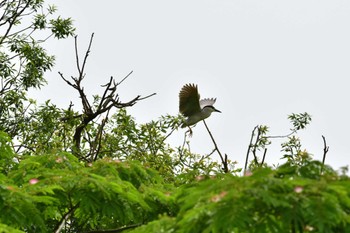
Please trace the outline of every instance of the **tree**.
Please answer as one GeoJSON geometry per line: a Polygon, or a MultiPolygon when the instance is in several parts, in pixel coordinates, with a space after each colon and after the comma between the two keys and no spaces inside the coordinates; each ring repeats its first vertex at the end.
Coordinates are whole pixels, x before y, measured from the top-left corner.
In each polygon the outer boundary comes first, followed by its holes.
{"type": "Polygon", "coordinates": [[[5,1],[0,1],[0,8],[3,10],[0,19],[1,34],[0,39],[0,77],[1,81],[0,92],[0,130],[7,132],[12,138],[17,137],[21,137],[25,130],[25,125],[30,119],[25,115],[34,101],[28,99],[26,94],[29,88],[39,88],[46,83],[44,76],[45,72],[50,70],[54,63],[54,56],[48,54],[46,50],[41,45],[51,37],[59,39],[66,38],[74,34],[74,29],[71,18],[64,19],[59,16],[54,19],[54,14],[56,10],[56,6],[45,6],[43,0],[21,0],[5,1]]]}
{"type": "Polygon", "coordinates": [[[340,175],[324,162],[329,149],[324,136],[324,154],[322,162],[313,160],[311,156],[303,147],[297,133],[310,123],[312,117],[308,113],[292,114],[288,117],[292,124],[291,132],[284,136],[270,136],[267,126],[258,125],[253,130],[246,157],[244,176],[240,176],[239,169],[218,147],[213,135],[204,121],[206,128],[213,143],[213,150],[205,155],[199,155],[190,151],[190,140],[184,135],[183,145],[174,148],[166,141],[184,120],[181,116],[164,116],[145,124],[140,124],[127,112],[127,108],[154,94],[143,97],[137,96],[126,102],[121,102],[117,90],[130,76],[132,71],[120,80],[110,77],[102,87],[102,94],[90,97],[84,90],[85,69],[93,40],[93,34],[82,60],[78,50],[78,39],[75,35],[77,74],[69,80],[61,71],[58,76],[70,87],[78,92],[83,108],[77,110],[72,103],[65,109],[58,108],[50,99],[40,105],[26,96],[29,88],[39,88],[46,83],[45,72],[52,68],[54,60],[41,46],[51,37],[62,39],[73,35],[74,30],[71,19],[53,18],[56,7],[50,6],[45,10],[44,2],[39,0],[21,0],[17,1],[0,1],[0,7],[5,10],[0,19],[0,31],[4,33],[0,38],[0,198],[0,232],[192,232],[350,232],[350,183],[345,167],[340,175]],[[281,152],[286,162],[279,166],[272,167],[265,163],[268,147],[276,137],[287,139],[281,145],[281,152]],[[219,153],[220,161],[211,160],[212,153],[219,153]]]}

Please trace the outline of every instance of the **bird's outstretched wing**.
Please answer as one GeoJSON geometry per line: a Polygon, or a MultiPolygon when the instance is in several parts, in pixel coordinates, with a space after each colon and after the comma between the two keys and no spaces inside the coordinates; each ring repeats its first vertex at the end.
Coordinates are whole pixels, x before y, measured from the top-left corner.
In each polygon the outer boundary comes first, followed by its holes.
{"type": "Polygon", "coordinates": [[[184,85],[179,94],[179,111],[185,116],[190,116],[201,111],[199,100],[200,96],[198,92],[198,90],[197,85],[191,84],[187,84],[185,85],[184,85]]]}
{"type": "Polygon", "coordinates": [[[199,101],[200,105],[201,110],[202,109],[206,106],[213,106],[215,104],[216,100],[216,98],[206,98],[204,99],[203,99],[199,101]]]}

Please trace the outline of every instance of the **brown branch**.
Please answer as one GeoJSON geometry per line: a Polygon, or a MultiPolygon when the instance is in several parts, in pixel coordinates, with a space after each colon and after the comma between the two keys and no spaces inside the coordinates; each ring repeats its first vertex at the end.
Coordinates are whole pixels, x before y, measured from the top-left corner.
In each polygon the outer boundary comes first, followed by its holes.
{"type": "Polygon", "coordinates": [[[222,162],[223,167],[223,171],[226,173],[228,173],[229,172],[227,160],[227,156],[225,154],[226,158],[225,160],[221,153],[214,138],[205,121],[204,119],[203,121],[205,126],[209,134],[214,145],[215,150],[217,151],[219,155],[222,162]]]}
{"type": "Polygon", "coordinates": [[[253,140],[255,133],[255,132],[258,128],[258,126],[255,126],[251,134],[251,136],[249,144],[247,151],[245,163],[244,170],[243,174],[245,174],[247,169],[249,157],[250,152],[252,145],[253,140]]]}
{"type": "Polygon", "coordinates": [[[102,96],[101,100],[99,104],[98,109],[99,111],[102,107],[106,107],[109,102],[105,102],[110,100],[109,98],[107,99],[106,97],[108,93],[108,95],[108,97],[113,97],[114,95],[115,89],[116,91],[115,84],[113,88],[111,88],[112,82],[113,82],[113,78],[111,75],[110,80],[107,84],[101,86],[106,88],[105,89],[105,90],[102,96]],[[108,92],[110,91],[111,92],[109,95],[108,92]]]}
{"type": "Polygon", "coordinates": [[[147,96],[138,98],[138,101],[146,99],[151,97],[157,94],[155,93],[153,93],[147,96]]]}
{"type": "Polygon", "coordinates": [[[74,37],[75,41],[75,51],[76,63],[77,69],[79,74],[81,74],[81,72],[79,58],[78,48],[77,39],[78,36],[77,35],[74,37]]]}
{"type": "Polygon", "coordinates": [[[108,110],[107,115],[102,121],[100,127],[96,136],[95,142],[99,142],[97,144],[97,148],[95,152],[94,153],[94,159],[93,157],[92,161],[96,161],[99,153],[100,153],[102,142],[102,136],[103,130],[108,120],[109,111],[108,110]]]}
{"type": "MultiPolygon", "coordinates": [[[[139,101],[150,97],[156,94],[156,93],[143,97],[139,95],[133,99],[127,102],[121,102],[117,93],[116,95],[117,86],[129,77],[132,73],[132,71],[118,83],[116,83],[113,77],[110,77],[109,82],[101,87],[105,88],[101,99],[96,108],[94,109],[88,100],[81,83],[85,76],[84,72],[88,57],[90,53],[94,34],[92,34],[85,55],[83,62],[80,65],[79,59],[77,35],[75,38],[75,47],[76,65],[79,73],[77,78],[71,77],[74,82],[68,81],[60,71],[59,74],[64,81],[70,86],[77,90],[81,99],[83,108],[83,114],[74,117],[74,118],[81,117],[81,123],[76,127],[75,132],[73,136],[73,154],[77,155],[81,158],[85,158],[80,155],[81,139],[83,132],[90,122],[91,122],[97,117],[106,112],[109,112],[113,107],[120,108],[128,107],[132,106],[139,101]]],[[[102,135],[100,135],[95,137],[95,143],[99,143],[97,151],[96,151],[96,145],[91,148],[89,157],[93,160],[97,158],[97,154],[100,150],[101,142],[102,135]]],[[[97,134],[102,134],[103,127],[104,127],[105,121],[103,121],[101,125],[101,131],[97,134]]],[[[89,140],[89,141],[92,146],[91,142],[94,140],[93,139],[89,140]]]]}
{"type": "MultiPolygon", "coordinates": [[[[84,71],[88,56],[89,56],[91,49],[93,39],[94,35],[94,33],[91,34],[93,35],[91,35],[87,51],[86,51],[82,66],[80,72],[80,76],[83,76],[84,71]]],[[[84,77],[81,77],[81,81],[82,79],[84,77]]],[[[77,40],[76,38],[75,40],[77,40]]]]}
{"type": "Polygon", "coordinates": [[[258,146],[257,146],[260,139],[261,131],[260,132],[260,127],[257,128],[258,134],[257,132],[256,140],[253,146],[252,145],[253,149],[252,152],[254,157],[254,161],[257,166],[258,164],[258,160],[256,154],[256,150],[258,146]]]}
{"type": "Polygon", "coordinates": [[[92,109],[90,104],[85,94],[84,89],[80,85],[85,76],[84,72],[85,66],[87,62],[87,59],[91,51],[91,47],[94,35],[94,33],[92,33],[87,50],[86,51],[84,59],[82,64],[80,68],[79,60],[78,49],[77,36],[75,36],[75,49],[76,57],[77,67],[79,74],[78,78],[73,78],[74,81],[76,86],[75,89],[77,89],[80,95],[81,100],[82,98],[82,103],[85,113],[92,113],[92,109]]]}
{"type": "Polygon", "coordinates": [[[117,87],[119,85],[126,80],[133,72],[134,71],[130,71],[129,74],[126,75],[121,81],[116,84],[117,87]]]}
{"type": "Polygon", "coordinates": [[[324,142],[323,157],[322,162],[321,173],[322,175],[325,163],[326,156],[329,150],[329,146],[327,146],[326,140],[324,136],[322,134],[323,144],[324,142]]]}
{"type": "Polygon", "coordinates": [[[266,149],[265,147],[262,160],[260,164],[260,167],[262,167],[264,163],[267,151],[267,147],[266,149]]]}

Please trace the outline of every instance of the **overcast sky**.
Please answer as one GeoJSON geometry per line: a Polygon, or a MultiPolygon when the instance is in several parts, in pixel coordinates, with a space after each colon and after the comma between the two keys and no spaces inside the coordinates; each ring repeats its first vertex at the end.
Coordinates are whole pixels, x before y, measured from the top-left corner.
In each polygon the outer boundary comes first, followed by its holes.
{"type": "MultiPolygon", "coordinates": [[[[81,55],[83,55],[91,34],[96,33],[86,70],[87,76],[85,82],[87,93],[101,94],[100,84],[105,84],[111,75],[120,80],[133,69],[133,74],[119,89],[121,99],[126,101],[139,94],[146,95],[156,92],[156,96],[140,102],[129,110],[139,123],[144,123],[166,114],[176,115],[178,111],[178,93],[185,83],[197,83],[201,97],[217,97],[216,106],[222,113],[213,113],[207,122],[222,152],[228,154],[229,158],[239,162],[238,167],[243,167],[246,152],[252,129],[259,124],[269,125],[272,136],[286,134],[291,126],[287,118],[288,114],[306,112],[312,115],[313,120],[310,126],[299,134],[306,149],[318,160],[322,160],[323,146],[321,135],[325,136],[330,147],[326,162],[336,168],[349,164],[350,126],[348,122],[350,118],[349,104],[350,24],[350,1],[300,0],[287,1],[281,0],[179,0],[175,1],[157,0],[94,1],[80,0],[68,1],[58,0],[54,1],[62,17],[73,17],[77,32],[81,55]]],[[[52,73],[47,74],[49,84],[40,91],[33,93],[33,97],[50,99],[61,107],[66,107],[73,98],[79,103],[78,95],[59,78],[57,71],[61,71],[68,77],[76,74],[74,52],[74,41],[72,37],[66,41],[50,41],[46,48],[57,57],[56,65],[52,73]]],[[[196,126],[191,140],[193,152],[208,153],[214,148],[201,122],[196,126]]],[[[275,141],[268,151],[266,161],[270,164],[281,163],[280,141],[275,141]]],[[[182,144],[184,129],[170,137],[168,141],[176,146],[182,144]]]]}

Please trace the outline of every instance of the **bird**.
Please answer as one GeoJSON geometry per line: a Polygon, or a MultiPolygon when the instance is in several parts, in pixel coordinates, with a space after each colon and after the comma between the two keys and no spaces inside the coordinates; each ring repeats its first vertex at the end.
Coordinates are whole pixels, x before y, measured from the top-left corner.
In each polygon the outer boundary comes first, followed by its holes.
{"type": "MultiPolygon", "coordinates": [[[[183,116],[187,117],[181,126],[181,128],[188,127],[194,125],[198,122],[207,118],[211,115],[212,112],[217,112],[222,113],[213,106],[216,101],[216,98],[206,98],[200,100],[200,96],[198,92],[198,87],[194,84],[186,84],[181,88],[179,95],[179,111],[183,116]]],[[[191,127],[190,130],[191,133],[191,127]]]]}

